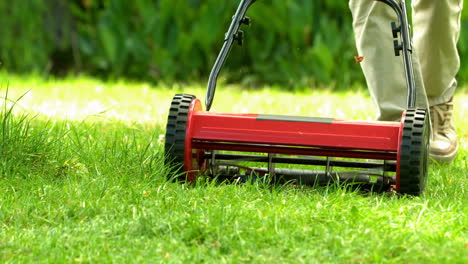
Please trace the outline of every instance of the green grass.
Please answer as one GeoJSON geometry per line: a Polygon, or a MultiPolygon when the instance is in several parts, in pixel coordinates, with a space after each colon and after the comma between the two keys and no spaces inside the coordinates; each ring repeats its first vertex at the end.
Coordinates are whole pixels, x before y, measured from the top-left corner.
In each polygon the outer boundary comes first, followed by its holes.
{"type": "MultiPolygon", "coordinates": [[[[152,87],[148,84],[119,82],[105,83],[87,78],[45,81],[35,77],[14,76],[0,73],[1,96],[5,96],[8,86],[8,101],[1,100],[0,197],[0,263],[275,263],[468,263],[467,179],[468,125],[465,120],[468,113],[468,96],[466,88],[456,95],[456,120],[461,146],[460,153],[451,166],[431,165],[427,193],[421,197],[399,197],[391,194],[362,193],[344,186],[315,187],[271,186],[260,184],[217,184],[205,181],[189,186],[166,181],[168,171],[163,165],[163,149],[162,140],[169,104],[174,93],[185,92],[204,97],[204,87],[200,85],[181,85],[152,87]],[[23,96],[16,104],[11,103],[23,96]]],[[[277,87],[266,87],[257,91],[244,91],[239,87],[231,86],[218,90],[213,111],[278,113],[282,114],[326,116],[359,119],[373,119],[372,103],[364,90],[335,93],[327,91],[308,91],[289,93],[277,87]]]]}

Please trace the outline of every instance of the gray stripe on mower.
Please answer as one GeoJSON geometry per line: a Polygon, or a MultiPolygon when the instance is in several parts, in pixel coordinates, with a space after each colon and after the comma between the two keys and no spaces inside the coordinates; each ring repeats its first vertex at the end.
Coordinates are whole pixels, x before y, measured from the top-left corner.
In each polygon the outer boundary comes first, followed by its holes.
{"type": "Polygon", "coordinates": [[[263,115],[258,115],[256,119],[258,121],[275,121],[296,122],[300,122],[317,123],[332,124],[334,119],[332,118],[311,117],[292,116],[274,115],[269,115],[261,114],[263,115]]]}

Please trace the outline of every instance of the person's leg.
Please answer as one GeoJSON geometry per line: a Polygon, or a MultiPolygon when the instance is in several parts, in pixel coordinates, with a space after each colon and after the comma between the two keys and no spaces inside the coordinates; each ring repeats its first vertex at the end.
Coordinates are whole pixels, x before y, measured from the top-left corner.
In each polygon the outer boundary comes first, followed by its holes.
{"type": "MultiPolygon", "coordinates": [[[[379,109],[378,119],[392,121],[399,120],[403,111],[407,109],[407,101],[408,89],[407,89],[402,56],[398,57],[394,56],[393,37],[391,31],[391,22],[398,21],[395,13],[392,8],[381,2],[366,0],[350,0],[349,3],[353,18],[353,27],[358,53],[365,58],[361,64],[371,96],[379,109]]],[[[417,56],[413,53],[413,61],[416,85],[416,105],[420,107],[429,108],[423,82],[420,68],[417,56]]]]}
{"type": "Polygon", "coordinates": [[[430,154],[432,158],[440,162],[451,162],[457,153],[458,145],[457,135],[452,120],[452,113],[453,109],[452,100],[457,84],[455,77],[458,72],[460,65],[460,60],[457,48],[457,44],[460,32],[460,23],[463,0],[413,0],[413,13],[414,37],[415,48],[420,56],[421,69],[424,83],[430,106],[430,110],[433,130],[433,135],[430,150],[430,154]]]}
{"type": "Polygon", "coordinates": [[[414,43],[417,51],[421,58],[420,60],[423,79],[430,106],[448,102],[453,96],[457,83],[455,77],[460,67],[460,60],[457,48],[457,44],[460,32],[460,23],[463,0],[446,0],[442,1],[434,0],[413,0],[412,4],[413,8],[414,43]]]}

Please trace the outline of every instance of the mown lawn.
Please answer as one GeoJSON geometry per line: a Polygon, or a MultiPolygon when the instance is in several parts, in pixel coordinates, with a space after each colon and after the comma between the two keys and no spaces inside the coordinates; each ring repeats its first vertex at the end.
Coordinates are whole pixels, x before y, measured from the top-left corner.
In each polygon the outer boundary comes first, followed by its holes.
{"type": "MultiPolygon", "coordinates": [[[[456,121],[460,139],[460,153],[452,165],[431,165],[427,193],[420,197],[399,197],[390,193],[366,193],[343,186],[314,187],[272,186],[261,184],[222,184],[205,181],[189,186],[167,181],[168,171],[163,164],[163,137],[169,104],[174,93],[185,92],[204,98],[204,85],[152,86],[148,84],[120,82],[106,83],[87,78],[45,81],[32,76],[14,76],[0,73],[1,98],[0,191],[0,262],[5,263],[299,263],[468,263],[467,175],[468,145],[468,89],[460,90],[456,97],[456,121]]],[[[218,90],[212,111],[241,112],[257,112],[273,114],[322,116],[355,119],[374,119],[372,104],[365,90],[341,92],[318,91],[286,92],[277,87],[267,87],[257,90],[243,90],[235,85],[218,90]]]]}

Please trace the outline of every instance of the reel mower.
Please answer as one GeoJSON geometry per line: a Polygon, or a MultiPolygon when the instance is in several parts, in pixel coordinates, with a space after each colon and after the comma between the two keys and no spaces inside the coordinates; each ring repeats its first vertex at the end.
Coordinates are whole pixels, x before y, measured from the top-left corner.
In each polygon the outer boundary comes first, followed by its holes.
{"type": "Polygon", "coordinates": [[[223,46],[212,69],[209,79],[204,110],[201,101],[193,95],[183,94],[175,95],[171,104],[167,122],[165,142],[165,161],[179,180],[193,182],[200,175],[236,180],[240,180],[253,177],[267,177],[274,182],[293,182],[299,184],[322,184],[334,181],[359,183],[383,190],[393,189],[402,194],[419,195],[424,191],[427,177],[428,151],[430,134],[429,119],[426,109],[415,108],[415,85],[412,64],[412,50],[405,1],[377,0],[390,6],[396,12],[399,22],[391,22],[395,55],[403,57],[408,93],[407,110],[403,113],[400,122],[372,122],[339,120],[331,118],[252,114],[220,113],[209,112],[214,98],[218,75],[234,43],[242,44],[244,33],[239,29],[243,25],[250,25],[250,20],[245,13],[256,0],[242,0],[226,33],[223,46]]]}

